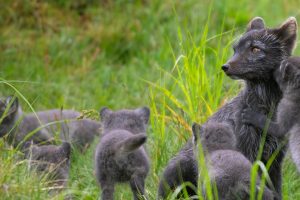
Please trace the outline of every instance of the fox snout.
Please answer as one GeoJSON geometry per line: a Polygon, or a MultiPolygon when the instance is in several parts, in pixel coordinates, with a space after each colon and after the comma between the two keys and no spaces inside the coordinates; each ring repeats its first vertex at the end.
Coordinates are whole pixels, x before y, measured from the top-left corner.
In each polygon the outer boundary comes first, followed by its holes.
{"type": "Polygon", "coordinates": [[[234,62],[228,61],[228,62],[222,65],[221,69],[228,75],[232,74],[236,70],[235,67],[236,69],[236,64],[234,62]]]}
{"type": "Polygon", "coordinates": [[[238,65],[239,67],[239,62],[241,61],[241,57],[237,54],[234,55],[234,56],[229,59],[226,63],[221,66],[221,69],[229,76],[233,78],[236,74],[237,75],[240,70],[239,71],[238,65]]]}
{"type": "Polygon", "coordinates": [[[222,67],[221,67],[224,72],[227,72],[230,66],[230,65],[226,63],[227,64],[222,65],[222,67]]]}
{"type": "Polygon", "coordinates": [[[235,65],[239,60],[240,59],[238,55],[235,55],[229,59],[224,65],[221,66],[223,67],[221,67],[224,72],[228,72],[230,69],[231,67],[232,69],[233,65],[235,65]]]}

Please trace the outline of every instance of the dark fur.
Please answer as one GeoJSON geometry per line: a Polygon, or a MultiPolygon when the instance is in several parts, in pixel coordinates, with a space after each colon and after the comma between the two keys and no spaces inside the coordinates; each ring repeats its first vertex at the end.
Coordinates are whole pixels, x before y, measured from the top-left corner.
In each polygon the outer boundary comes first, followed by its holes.
{"type": "Polygon", "coordinates": [[[24,146],[25,150],[25,156],[29,161],[31,169],[35,169],[39,172],[46,174],[48,178],[52,179],[51,183],[54,186],[58,186],[59,188],[66,187],[69,175],[70,161],[71,147],[69,143],[65,142],[61,146],[51,145],[45,145],[39,146],[35,145],[30,142],[26,142],[24,146]]]}
{"type": "MultiPolygon", "coordinates": [[[[278,107],[275,121],[271,121],[268,128],[268,134],[273,135],[279,137],[284,137],[285,135],[289,135],[289,146],[291,151],[292,157],[297,166],[300,172],[300,132],[300,108],[299,104],[300,100],[300,57],[291,57],[282,62],[280,67],[274,73],[274,77],[276,80],[283,93],[283,97],[278,105],[278,107]]],[[[267,116],[261,113],[253,111],[249,108],[245,108],[243,112],[243,119],[245,123],[249,123],[256,127],[263,129],[267,122],[267,116]]]]}
{"type": "MultiPolygon", "coordinates": [[[[250,161],[242,154],[236,150],[236,138],[230,126],[223,123],[208,123],[203,126],[194,123],[192,127],[195,138],[200,138],[207,162],[206,161],[212,183],[216,184],[218,192],[218,198],[224,200],[233,200],[244,199],[242,200],[250,199],[250,182],[251,178],[250,176],[252,165],[250,161]]],[[[263,194],[263,200],[270,200],[274,199],[273,193],[266,187],[263,194]]],[[[257,189],[261,180],[257,180],[257,189]]]]}
{"type": "Polygon", "coordinates": [[[102,189],[102,200],[113,200],[114,190],[114,184],[121,182],[129,182],[135,199],[145,198],[144,195],[144,190],[145,180],[149,170],[149,158],[143,146],[146,140],[146,131],[150,114],[150,110],[146,107],[134,110],[122,110],[114,112],[104,107],[100,112],[101,119],[103,124],[103,133],[100,142],[96,148],[95,159],[95,165],[96,177],[102,189]]]}
{"type": "MultiPolygon", "coordinates": [[[[234,46],[235,53],[231,59],[222,67],[226,74],[233,78],[245,80],[245,87],[236,97],[226,104],[207,121],[212,123],[217,122],[223,122],[229,124],[232,128],[237,138],[237,149],[241,152],[252,162],[255,160],[258,152],[262,130],[244,123],[241,116],[242,110],[248,106],[257,111],[266,114],[276,107],[282,96],[282,94],[277,84],[272,75],[274,70],[278,68],[282,60],[286,59],[291,54],[296,42],[297,30],[296,19],[290,18],[278,28],[271,29],[265,28],[262,18],[254,18],[249,24],[247,30],[234,46]],[[261,48],[258,52],[255,48],[261,48]]],[[[281,163],[285,154],[281,150],[271,167],[269,173],[276,190],[281,195],[281,163]]],[[[280,142],[278,138],[268,134],[263,151],[262,160],[265,164],[278,147],[280,142]]]]}
{"type": "MultiPolygon", "coordinates": [[[[198,165],[193,147],[193,142],[191,139],[184,148],[182,148],[180,152],[173,158],[169,162],[167,166],[164,170],[162,177],[159,183],[158,194],[158,199],[166,199],[171,192],[175,190],[179,186],[188,182],[195,186],[197,189],[198,165]]],[[[186,187],[187,192],[189,196],[193,196],[197,194],[194,188],[186,187]]]]}
{"type": "Polygon", "coordinates": [[[55,139],[59,138],[63,141],[67,141],[82,149],[89,145],[93,140],[95,136],[99,134],[100,123],[93,120],[85,119],[80,120],[76,119],[81,113],[71,110],[48,110],[35,113],[27,114],[23,114],[22,110],[17,98],[9,97],[0,101],[0,116],[6,115],[0,125],[0,137],[7,135],[9,142],[15,146],[19,145],[22,142],[32,140],[35,144],[44,143],[48,144],[53,143],[55,139]],[[41,127],[32,137],[28,137],[28,134],[41,127]],[[53,122],[62,120],[62,122],[50,125],[46,124],[53,122]],[[54,137],[57,132],[57,138],[54,137]]]}

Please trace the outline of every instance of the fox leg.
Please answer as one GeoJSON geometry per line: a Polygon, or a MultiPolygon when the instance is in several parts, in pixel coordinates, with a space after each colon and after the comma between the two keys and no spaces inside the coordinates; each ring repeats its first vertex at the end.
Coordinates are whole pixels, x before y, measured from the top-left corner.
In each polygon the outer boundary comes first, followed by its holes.
{"type": "Polygon", "coordinates": [[[144,197],[145,191],[144,189],[145,185],[145,174],[135,173],[132,177],[130,181],[130,186],[134,196],[134,200],[146,199],[145,195],[144,197]]]}
{"type": "Polygon", "coordinates": [[[105,182],[101,182],[100,186],[101,185],[102,192],[101,199],[104,200],[113,200],[114,192],[114,184],[112,183],[105,182]]]}

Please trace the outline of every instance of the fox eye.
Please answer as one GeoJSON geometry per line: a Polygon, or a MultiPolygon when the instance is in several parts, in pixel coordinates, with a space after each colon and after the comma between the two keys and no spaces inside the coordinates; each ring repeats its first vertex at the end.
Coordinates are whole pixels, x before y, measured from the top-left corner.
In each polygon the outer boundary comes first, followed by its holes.
{"type": "Polygon", "coordinates": [[[254,53],[257,53],[261,51],[262,50],[256,47],[252,47],[251,51],[254,53]]]}

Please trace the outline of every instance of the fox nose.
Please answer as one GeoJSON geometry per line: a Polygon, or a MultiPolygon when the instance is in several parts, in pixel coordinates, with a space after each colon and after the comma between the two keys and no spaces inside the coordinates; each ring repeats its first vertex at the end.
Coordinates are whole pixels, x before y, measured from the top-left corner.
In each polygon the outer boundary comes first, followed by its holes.
{"type": "Polygon", "coordinates": [[[221,67],[224,72],[228,71],[229,67],[229,64],[225,64],[221,67]]]}

